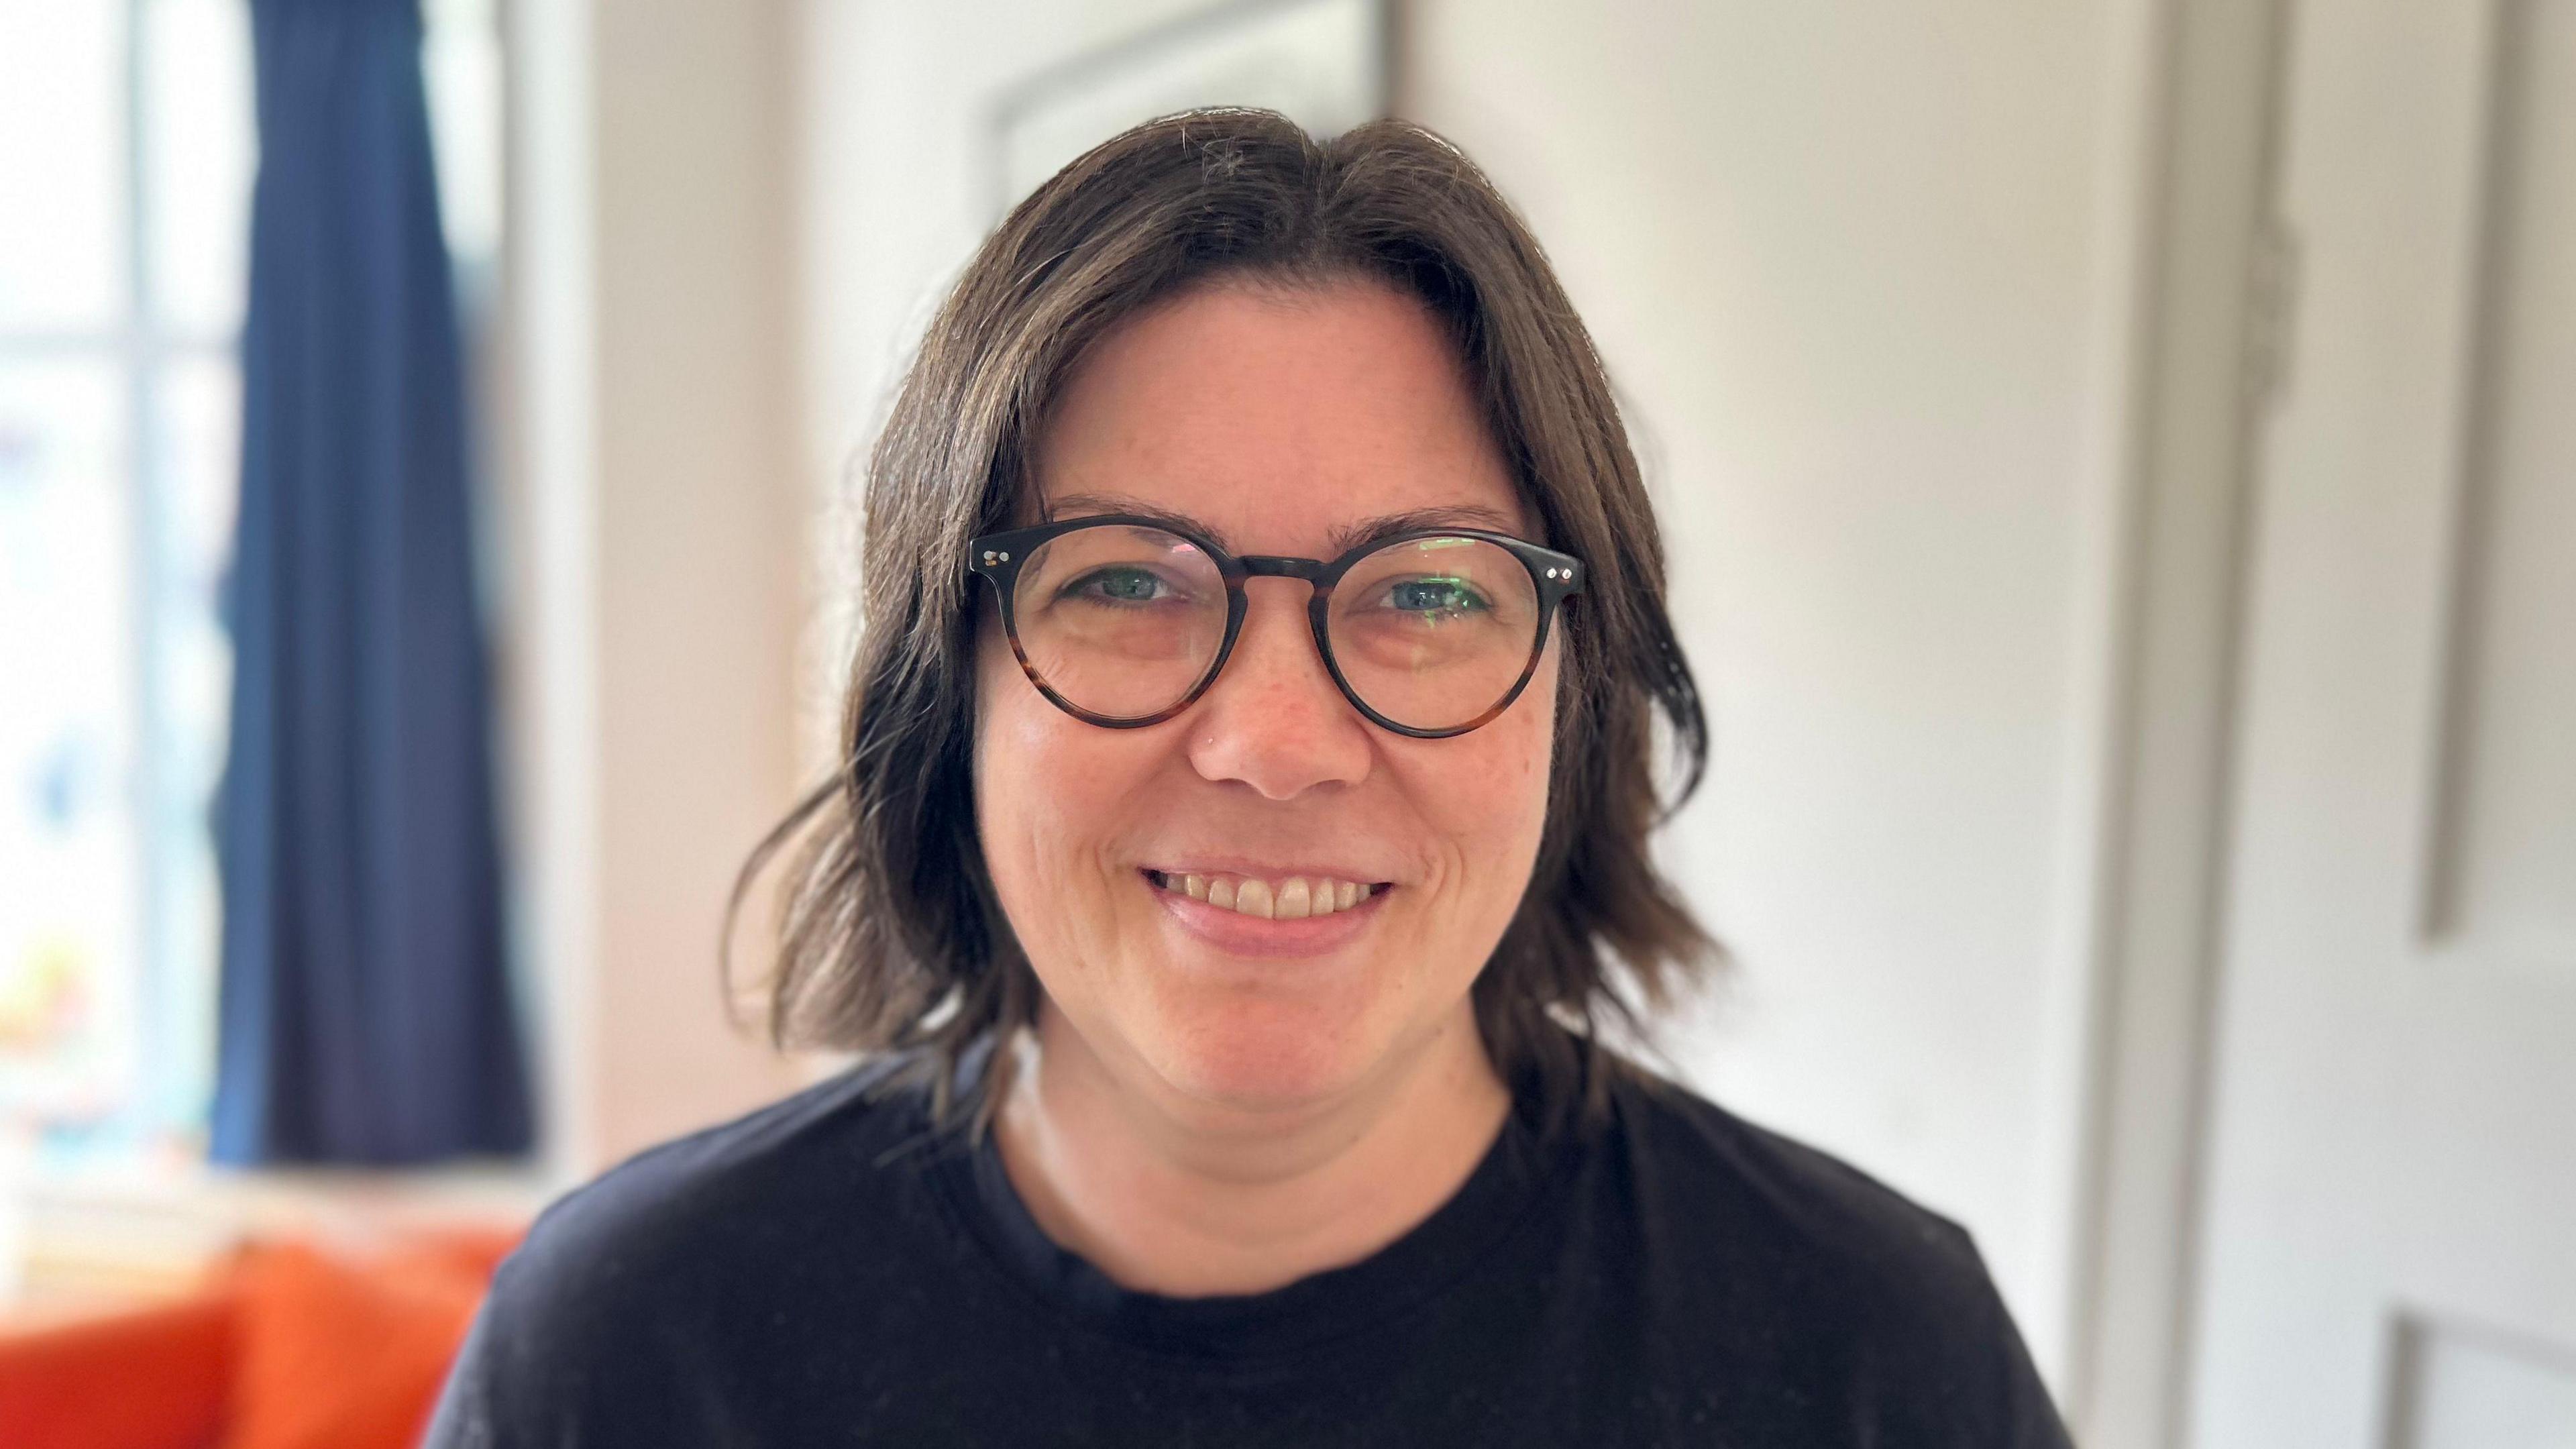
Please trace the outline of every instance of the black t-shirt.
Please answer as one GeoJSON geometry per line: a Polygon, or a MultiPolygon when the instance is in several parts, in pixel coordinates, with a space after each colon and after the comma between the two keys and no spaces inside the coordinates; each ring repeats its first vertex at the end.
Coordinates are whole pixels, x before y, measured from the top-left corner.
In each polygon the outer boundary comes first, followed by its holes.
{"type": "Polygon", "coordinates": [[[1746,1123],[1676,1086],[1615,1076],[1610,1117],[1596,1133],[1543,1135],[1526,1096],[1465,1184],[1427,1219],[1371,1257],[1255,1296],[1184,1299],[1127,1291],[1044,1236],[1014,1192],[990,1142],[930,1131],[924,1091],[887,1085],[894,1062],[879,1060],[732,1122],[648,1150],[552,1205],[501,1269],[450,1378],[428,1436],[430,1446],[1112,1445],[1116,1446],[1395,1445],[2065,1446],[2064,1432],[1967,1234],[1848,1166],[1746,1123]]]}

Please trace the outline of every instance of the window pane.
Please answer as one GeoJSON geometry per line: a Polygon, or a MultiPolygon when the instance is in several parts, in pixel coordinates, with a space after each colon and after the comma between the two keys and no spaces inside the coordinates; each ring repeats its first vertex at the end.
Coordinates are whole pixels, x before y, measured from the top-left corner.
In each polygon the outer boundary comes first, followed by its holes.
{"type": "Polygon", "coordinates": [[[424,0],[423,64],[444,230],[452,255],[471,286],[477,284],[498,259],[503,198],[502,68],[496,0],[424,0]]]}
{"type": "Polygon", "coordinates": [[[0,366],[0,680],[24,682],[0,712],[0,890],[0,1106],[66,1124],[90,1120],[122,1107],[131,1064],[138,860],[132,792],[134,695],[131,639],[132,529],[127,497],[123,376],[103,360],[0,366]]]}
{"type": "Polygon", "coordinates": [[[0,139],[0,329],[106,331],[123,321],[125,249],[124,5],[97,0],[0,0],[0,139]]]}
{"type": "Polygon", "coordinates": [[[231,647],[218,602],[238,496],[239,385],[237,368],[227,354],[176,361],[164,374],[159,394],[156,571],[152,595],[157,715],[152,721],[150,778],[157,789],[150,820],[156,938],[144,974],[151,1049],[139,1087],[138,1128],[196,1130],[205,1115],[213,1076],[218,910],[211,814],[228,732],[231,647]]]}
{"type": "Polygon", "coordinates": [[[144,101],[148,139],[149,251],[161,324],[195,336],[228,338],[240,324],[246,282],[249,200],[256,159],[252,65],[244,0],[150,0],[146,9],[144,101]]]}

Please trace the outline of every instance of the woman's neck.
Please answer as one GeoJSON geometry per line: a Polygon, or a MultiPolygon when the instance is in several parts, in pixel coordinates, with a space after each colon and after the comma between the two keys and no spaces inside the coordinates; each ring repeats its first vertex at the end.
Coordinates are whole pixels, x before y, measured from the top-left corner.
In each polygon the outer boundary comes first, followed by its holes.
{"type": "Polygon", "coordinates": [[[1031,1215],[1046,1235],[1128,1289],[1185,1297],[1262,1292],[1366,1257],[1412,1229],[1456,1193],[1491,1146],[1511,1107],[1510,1095],[1494,1071],[1465,1002],[1455,1018],[1397,1070],[1337,1101],[1294,1112],[1247,1114],[1174,1110],[1122,1085],[1050,1004],[1033,1033],[1022,1036],[995,1131],[1005,1171],[1031,1215]]]}

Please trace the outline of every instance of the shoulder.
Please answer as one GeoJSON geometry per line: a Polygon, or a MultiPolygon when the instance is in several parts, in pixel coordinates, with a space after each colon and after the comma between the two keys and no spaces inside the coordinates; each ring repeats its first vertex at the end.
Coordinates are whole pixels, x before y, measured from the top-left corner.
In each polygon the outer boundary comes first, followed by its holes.
{"type": "Polygon", "coordinates": [[[878,1057],[748,1113],[643,1149],[554,1201],[535,1220],[520,1250],[503,1267],[521,1277],[555,1277],[576,1269],[589,1276],[609,1277],[625,1262],[717,1246],[704,1240],[712,1227],[728,1226],[727,1241],[754,1246],[794,1217],[798,1209],[818,1200],[859,1201],[889,1177],[888,1164],[905,1153],[934,1146],[918,1091],[903,1084],[904,1059],[878,1057]],[[770,1234],[742,1232],[755,1222],[766,1225],[770,1234]]]}
{"type": "Polygon", "coordinates": [[[1680,1085],[1641,1073],[1614,1088],[1614,1130],[1604,1138],[1611,1171],[1626,1178],[1647,1246],[1682,1304],[1724,1304],[1735,1322],[1752,1325],[1774,1372],[1814,1386],[1879,1423],[1895,1442],[1947,1443],[1964,1430],[1970,1443],[2061,1445],[2062,1427],[1971,1235],[1960,1225],[1831,1154],[1754,1124],[1680,1085]]]}
{"type": "Polygon", "coordinates": [[[869,1277],[905,1260],[898,1237],[919,1220],[919,1176],[897,1166],[910,1154],[941,1150],[944,1139],[931,1133],[920,1089],[903,1084],[904,1058],[873,1060],[750,1113],[642,1150],[550,1204],[501,1266],[451,1375],[430,1443],[593,1442],[547,1438],[548,1425],[630,1424],[667,1430],[687,1406],[663,1401],[723,1371],[710,1357],[750,1347],[759,1329],[800,1288],[845,1290],[844,1302],[868,1302],[869,1277]]]}
{"type": "Polygon", "coordinates": [[[1674,1204],[1723,1209],[1737,1232],[1749,1232],[1811,1268],[1875,1280],[1893,1274],[1912,1282],[1943,1287],[1986,1282],[1985,1270],[1968,1232],[1953,1220],[1923,1206],[1868,1173],[1824,1151],[1748,1121],[1680,1084],[1640,1072],[1614,1088],[1614,1105],[1625,1146],[1646,1191],[1672,1194],[1674,1204]]]}
{"type": "Polygon", "coordinates": [[[854,1237],[903,1213],[919,1178],[897,1166],[918,1155],[948,1149],[948,1139],[930,1129],[924,1089],[912,1080],[913,1057],[889,1056],[869,1060],[751,1112],[642,1150],[555,1201],[534,1222],[523,1244],[496,1276],[495,1291],[542,1292],[555,1297],[619,1302],[643,1293],[665,1298],[701,1280],[799,1259],[812,1250],[846,1252],[854,1237]]]}

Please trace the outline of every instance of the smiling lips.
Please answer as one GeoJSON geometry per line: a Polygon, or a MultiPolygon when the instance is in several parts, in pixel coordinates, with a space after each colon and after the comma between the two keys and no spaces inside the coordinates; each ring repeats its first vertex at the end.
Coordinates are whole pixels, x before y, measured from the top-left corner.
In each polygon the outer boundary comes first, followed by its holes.
{"type": "Polygon", "coordinates": [[[1239,875],[1147,871],[1157,888],[1180,893],[1222,909],[1263,919],[1291,920],[1327,915],[1354,907],[1380,890],[1377,885],[1313,876],[1289,876],[1276,881],[1239,875]]]}

